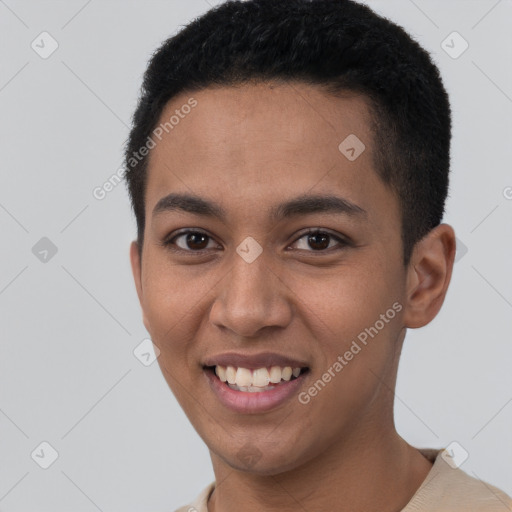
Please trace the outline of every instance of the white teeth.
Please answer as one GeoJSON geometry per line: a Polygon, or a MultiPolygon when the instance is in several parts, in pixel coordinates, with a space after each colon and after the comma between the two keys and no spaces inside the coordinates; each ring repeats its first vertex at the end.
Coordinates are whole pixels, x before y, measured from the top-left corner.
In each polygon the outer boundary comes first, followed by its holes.
{"type": "Polygon", "coordinates": [[[270,370],[270,382],[273,383],[279,383],[281,379],[281,368],[278,366],[272,366],[270,370]]]}
{"type": "Polygon", "coordinates": [[[261,368],[253,371],[252,376],[252,384],[254,387],[258,387],[260,388],[268,385],[270,380],[269,374],[267,369],[265,368],[261,368]]]}
{"type": "Polygon", "coordinates": [[[231,384],[235,384],[236,378],[236,369],[232,366],[228,366],[226,369],[226,378],[228,383],[231,384]]]}
{"type": "Polygon", "coordinates": [[[256,387],[255,386],[241,387],[234,385],[228,384],[228,386],[232,389],[237,391],[252,392],[261,392],[269,390],[274,388],[274,386],[256,387]]]}
{"type": "Polygon", "coordinates": [[[288,381],[291,379],[292,373],[292,368],[288,366],[286,367],[284,367],[282,371],[282,379],[286,380],[284,381],[288,381]]]}
{"type": "Polygon", "coordinates": [[[222,382],[226,382],[227,381],[226,372],[226,368],[223,367],[218,365],[218,366],[215,367],[215,372],[216,374],[222,382]]]}
{"type": "Polygon", "coordinates": [[[252,382],[252,377],[251,370],[244,368],[240,368],[240,366],[237,370],[236,375],[236,380],[235,384],[240,387],[243,387],[250,386],[252,382]]]}
{"type": "Polygon", "coordinates": [[[268,390],[273,388],[272,384],[278,384],[281,380],[290,381],[292,377],[298,378],[302,370],[299,367],[293,368],[289,366],[285,367],[273,366],[269,369],[265,368],[261,368],[253,370],[240,367],[229,366],[225,367],[218,364],[215,368],[215,373],[222,382],[227,382],[232,389],[248,392],[256,392],[268,390]]]}

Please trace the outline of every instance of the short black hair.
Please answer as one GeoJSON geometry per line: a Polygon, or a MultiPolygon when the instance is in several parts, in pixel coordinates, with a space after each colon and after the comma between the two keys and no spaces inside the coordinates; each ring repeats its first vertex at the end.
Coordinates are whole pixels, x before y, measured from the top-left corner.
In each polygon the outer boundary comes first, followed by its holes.
{"type": "Polygon", "coordinates": [[[145,194],[149,155],[142,157],[138,154],[155,128],[168,101],[179,94],[216,86],[231,86],[258,81],[299,82],[319,86],[333,95],[349,93],[362,94],[369,101],[372,123],[374,168],[384,183],[392,189],[399,203],[402,221],[403,263],[408,265],[414,245],[442,220],[449,181],[451,125],[451,113],[448,95],[443,85],[439,71],[429,55],[403,28],[371,10],[368,6],[349,0],[240,0],[226,2],[197,18],[163,43],[153,55],[146,70],[130,134],[125,149],[126,178],[133,210],[137,221],[139,251],[142,251],[145,222],[145,194]]]}

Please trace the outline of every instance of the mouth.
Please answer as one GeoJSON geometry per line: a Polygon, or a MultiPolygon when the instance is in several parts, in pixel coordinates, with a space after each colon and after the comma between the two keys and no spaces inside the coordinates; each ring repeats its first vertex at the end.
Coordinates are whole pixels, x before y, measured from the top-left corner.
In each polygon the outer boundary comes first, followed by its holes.
{"type": "Polygon", "coordinates": [[[249,368],[239,366],[225,365],[203,365],[203,372],[208,381],[210,388],[220,404],[230,410],[240,414],[255,414],[267,412],[290,403],[293,397],[298,395],[300,388],[305,385],[305,380],[310,372],[310,368],[306,366],[260,366],[249,368]]]}
{"type": "Polygon", "coordinates": [[[232,390],[247,393],[257,393],[269,391],[288,382],[298,379],[310,370],[308,367],[275,366],[253,369],[231,366],[214,365],[212,366],[203,366],[204,370],[215,376],[219,381],[232,390]]]}

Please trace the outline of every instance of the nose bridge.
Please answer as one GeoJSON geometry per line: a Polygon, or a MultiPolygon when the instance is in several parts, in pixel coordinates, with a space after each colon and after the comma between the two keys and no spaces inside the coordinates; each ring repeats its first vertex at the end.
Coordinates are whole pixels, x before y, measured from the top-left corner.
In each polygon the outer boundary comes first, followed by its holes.
{"type": "Polygon", "coordinates": [[[221,289],[211,310],[211,321],[217,325],[226,327],[242,336],[252,336],[262,328],[266,326],[285,326],[290,318],[289,307],[278,280],[270,269],[267,255],[250,240],[246,240],[238,246],[237,252],[233,254],[231,271],[222,282],[221,289]]]}
{"type": "Polygon", "coordinates": [[[250,242],[243,242],[237,249],[237,253],[233,256],[232,269],[227,280],[227,285],[224,289],[224,295],[225,305],[236,314],[246,315],[251,311],[253,315],[264,316],[267,309],[273,299],[273,291],[274,283],[269,274],[271,274],[266,263],[267,257],[261,251],[259,255],[251,254],[255,249],[251,246],[250,242]]]}

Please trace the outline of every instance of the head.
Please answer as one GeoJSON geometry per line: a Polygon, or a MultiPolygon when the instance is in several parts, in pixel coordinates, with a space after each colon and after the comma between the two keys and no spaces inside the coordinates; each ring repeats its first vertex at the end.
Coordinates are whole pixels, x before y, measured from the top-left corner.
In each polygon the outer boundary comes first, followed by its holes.
{"type": "Polygon", "coordinates": [[[145,325],[160,351],[159,364],[174,394],[215,458],[231,466],[267,474],[297,467],[342,440],[347,443],[382,421],[391,427],[393,395],[398,360],[406,329],[428,324],[440,309],[449,283],[455,250],[453,229],[441,223],[448,186],[451,123],[448,97],[432,59],[403,29],[356,2],[335,0],[247,1],[228,2],[196,19],[156,51],[146,72],[126,151],[127,182],[139,232],[131,247],[131,261],[145,325]],[[212,365],[233,362],[254,370],[288,356],[303,370],[294,387],[294,397],[270,407],[241,412],[217,400],[212,365]],[[248,468],[241,455],[248,442],[258,453],[258,463],[248,468]]]}

